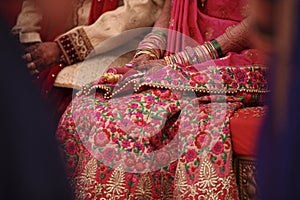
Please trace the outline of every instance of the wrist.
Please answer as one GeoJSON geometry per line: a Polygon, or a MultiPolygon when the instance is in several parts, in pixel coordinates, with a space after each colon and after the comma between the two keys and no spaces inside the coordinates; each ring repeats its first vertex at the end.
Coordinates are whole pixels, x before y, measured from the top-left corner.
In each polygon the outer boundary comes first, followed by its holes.
{"type": "Polygon", "coordinates": [[[139,56],[144,55],[146,56],[151,60],[159,59],[157,58],[159,57],[150,50],[146,49],[147,50],[138,50],[134,56],[134,59],[138,58],[139,56]]]}
{"type": "Polygon", "coordinates": [[[167,34],[163,31],[159,29],[153,29],[153,31],[146,36],[139,44],[137,49],[139,49],[136,55],[136,57],[143,53],[147,54],[153,58],[154,59],[158,59],[162,57],[166,48],[167,38],[167,34]]]}

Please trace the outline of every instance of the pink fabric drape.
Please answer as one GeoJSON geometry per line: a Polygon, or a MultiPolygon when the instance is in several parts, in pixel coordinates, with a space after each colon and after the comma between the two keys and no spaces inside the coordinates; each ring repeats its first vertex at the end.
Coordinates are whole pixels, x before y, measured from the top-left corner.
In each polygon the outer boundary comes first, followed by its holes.
{"type": "MultiPolygon", "coordinates": [[[[187,46],[195,46],[216,38],[225,32],[228,27],[233,26],[242,21],[248,15],[249,6],[246,1],[229,1],[231,0],[217,1],[207,0],[203,6],[196,0],[188,0],[184,1],[178,0],[174,0],[173,3],[169,28],[168,39],[168,43],[166,55],[183,50],[187,46]]],[[[214,63],[219,66],[236,66],[248,64],[263,64],[264,62],[263,58],[259,56],[258,51],[253,49],[247,49],[242,52],[232,53],[234,52],[229,53],[225,58],[214,60],[214,63]]],[[[201,64],[205,66],[205,63],[201,64]]]]}

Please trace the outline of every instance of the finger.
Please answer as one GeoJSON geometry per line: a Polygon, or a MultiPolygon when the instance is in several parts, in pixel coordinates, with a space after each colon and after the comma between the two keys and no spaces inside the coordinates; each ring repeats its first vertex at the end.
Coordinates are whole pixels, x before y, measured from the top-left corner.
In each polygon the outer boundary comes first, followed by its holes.
{"type": "Polygon", "coordinates": [[[46,67],[46,65],[44,61],[44,59],[36,59],[35,61],[34,59],[35,66],[36,64],[36,69],[38,69],[40,71],[44,70],[42,69],[46,67]]]}
{"type": "Polygon", "coordinates": [[[143,55],[140,55],[132,60],[132,61],[125,65],[128,67],[130,67],[134,68],[138,66],[139,65],[144,64],[144,62],[146,62],[150,60],[152,60],[152,59],[149,55],[145,54],[141,54],[143,55]]]}
{"type": "Polygon", "coordinates": [[[141,63],[140,61],[136,67],[137,69],[140,68],[146,68],[144,67],[149,65],[149,61],[141,61],[141,63]]]}
{"type": "Polygon", "coordinates": [[[117,68],[116,67],[117,73],[118,74],[125,74],[131,70],[132,70],[132,68],[125,66],[117,68]]]}
{"type": "Polygon", "coordinates": [[[41,72],[39,70],[35,69],[33,70],[31,70],[30,74],[33,75],[37,75],[41,72]]]}
{"type": "Polygon", "coordinates": [[[30,53],[34,51],[38,48],[38,44],[34,44],[36,45],[32,45],[26,48],[25,51],[30,53]]]}
{"type": "Polygon", "coordinates": [[[33,70],[37,68],[36,64],[34,63],[36,62],[31,62],[27,64],[27,68],[33,70]]]}
{"type": "Polygon", "coordinates": [[[27,53],[23,55],[22,58],[28,62],[31,62],[33,60],[32,57],[31,53],[27,53]]]}
{"type": "Polygon", "coordinates": [[[138,68],[138,67],[146,64],[148,62],[145,60],[139,60],[137,61],[131,62],[132,65],[131,68],[138,68]]]}
{"type": "Polygon", "coordinates": [[[31,51],[26,53],[25,55],[26,57],[24,58],[28,61],[27,62],[31,62],[37,60],[37,59],[41,59],[41,54],[39,50],[37,49],[35,49],[31,51]],[[29,56],[30,53],[30,58],[29,56]],[[31,61],[30,59],[31,57],[31,61]],[[27,59],[28,57],[28,60],[27,59]]]}

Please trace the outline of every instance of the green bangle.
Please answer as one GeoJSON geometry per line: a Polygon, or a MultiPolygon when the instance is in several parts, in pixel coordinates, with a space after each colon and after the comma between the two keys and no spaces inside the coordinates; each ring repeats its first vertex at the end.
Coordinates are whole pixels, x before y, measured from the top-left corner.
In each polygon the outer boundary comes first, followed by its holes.
{"type": "Polygon", "coordinates": [[[219,58],[224,56],[223,55],[223,54],[220,46],[218,42],[214,39],[212,40],[211,41],[211,42],[217,51],[218,55],[219,58]]]}
{"type": "Polygon", "coordinates": [[[154,30],[153,33],[156,34],[161,35],[166,38],[167,37],[166,33],[165,33],[162,31],[158,30],[154,30]]]}

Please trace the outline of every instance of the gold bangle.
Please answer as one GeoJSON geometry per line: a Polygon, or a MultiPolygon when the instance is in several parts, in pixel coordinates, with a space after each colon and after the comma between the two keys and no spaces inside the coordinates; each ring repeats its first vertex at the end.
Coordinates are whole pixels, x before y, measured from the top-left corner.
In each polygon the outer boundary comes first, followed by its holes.
{"type": "Polygon", "coordinates": [[[148,55],[152,58],[154,59],[158,59],[158,58],[154,53],[149,50],[142,50],[138,51],[135,55],[134,58],[136,58],[141,55],[143,54],[147,54],[148,55]]]}
{"type": "Polygon", "coordinates": [[[172,63],[169,56],[165,56],[164,59],[169,67],[169,65],[172,65],[172,63]]]}

